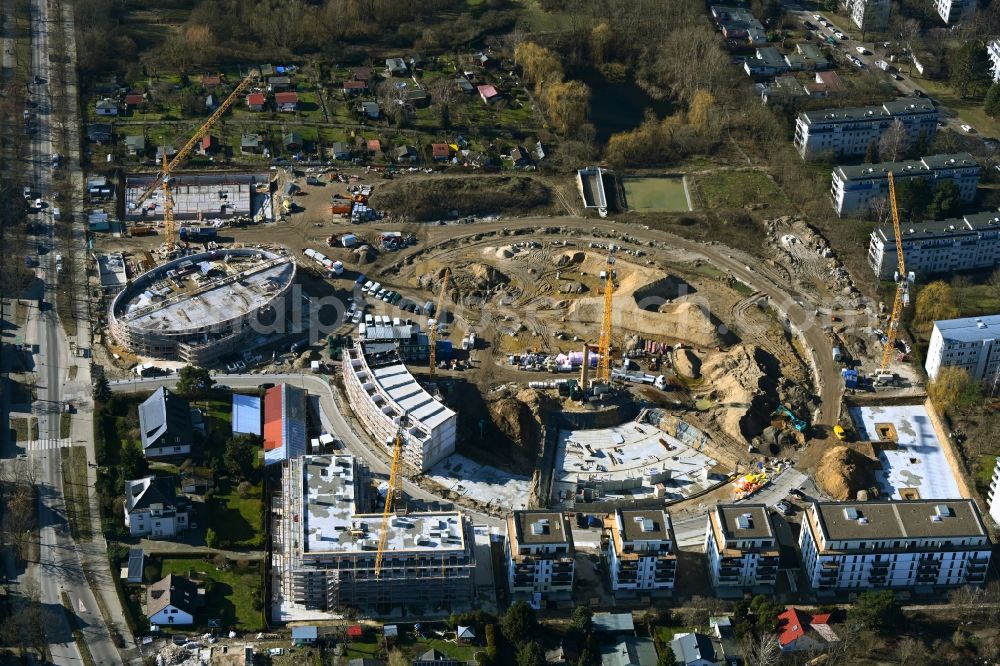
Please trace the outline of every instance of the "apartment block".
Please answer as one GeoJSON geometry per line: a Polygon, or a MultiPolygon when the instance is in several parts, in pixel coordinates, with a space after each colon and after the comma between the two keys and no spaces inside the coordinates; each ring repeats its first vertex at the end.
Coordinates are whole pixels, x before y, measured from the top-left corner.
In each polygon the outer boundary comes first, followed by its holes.
{"type": "Polygon", "coordinates": [[[918,160],[836,167],[832,172],[831,194],[833,205],[839,216],[867,213],[874,199],[888,197],[888,171],[892,170],[897,188],[908,180],[919,179],[926,181],[933,187],[945,180],[951,180],[958,189],[959,200],[965,203],[971,202],[975,197],[981,169],[973,156],[969,152],[929,156],[918,160]]]}
{"type": "Polygon", "coordinates": [[[926,356],[925,368],[930,378],[934,379],[943,367],[958,367],[966,370],[974,380],[992,382],[996,381],[1000,374],[1000,314],[990,316],[974,317],[935,321],[926,356]]]}
{"type": "Polygon", "coordinates": [[[779,555],[776,539],[766,506],[762,504],[720,504],[708,513],[706,536],[706,552],[712,584],[716,590],[767,589],[772,588],[776,580],[779,555]]]}
{"type": "Polygon", "coordinates": [[[272,507],[275,518],[272,564],[276,612],[275,621],[296,610],[339,612],[351,607],[374,615],[404,606],[430,613],[445,608],[457,610],[468,608],[474,598],[475,562],[472,527],[466,515],[455,511],[408,512],[399,502],[389,521],[388,534],[382,535],[382,500],[374,490],[368,468],[350,455],[310,455],[289,459],[283,469],[281,492],[276,495],[272,507]],[[375,570],[377,550],[384,535],[386,548],[379,576],[375,570]]]}
{"type": "Polygon", "coordinates": [[[940,500],[926,499],[904,501],[834,502],[813,503],[804,514],[799,541],[806,574],[812,587],[820,592],[854,589],[892,588],[924,591],[966,585],[982,585],[993,548],[977,508],[973,500],[940,500]]]}
{"type": "Polygon", "coordinates": [[[989,514],[994,521],[995,525],[1000,526],[1000,458],[998,458],[994,468],[987,496],[989,510],[989,514]]]}
{"type": "Polygon", "coordinates": [[[883,31],[887,28],[890,9],[890,0],[848,0],[844,3],[847,12],[855,26],[859,29],[866,32],[872,31],[877,32],[883,31]]]}
{"type": "Polygon", "coordinates": [[[507,519],[508,534],[506,555],[508,584],[512,596],[519,598],[534,598],[549,599],[568,598],[572,592],[575,572],[574,547],[570,523],[562,513],[545,511],[514,511],[507,519]]]}
{"type": "Polygon", "coordinates": [[[796,121],[794,143],[800,155],[805,159],[829,153],[837,157],[856,155],[864,155],[868,147],[873,141],[877,144],[897,119],[905,125],[909,145],[913,145],[922,134],[928,144],[935,138],[937,129],[938,111],[928,100],[919,98],[899,98],[878,106],[825,109],[800,113],[796,121]]]}
{"type": "Polygon", "coordinates": [[[457,415],[422,388],[403,363],[398,350],[391,344],[358,342],[352,347],[348,348],[342,365],[346,393],[354,413],[365,429],[375,440],[388,444],[393,440],[401,425],[405,423],[404,460],[411,468],[424,471],[455,451],[457,415]]]}
{"type": "Polygon", "coordinates": [[[605,522],[605,527],[610,533],[607,549],[611,584],[613,592],[670,592],[674,586],[677,565],[676,540],[669,515],[661,509],[629,510],[618,509],[605,522]]]}
{"type": "Polygon", "coordinates": [[[946,25],[958,22],[972,17],[975,12],[977,0],[934,0],[934,9],[946,25]]]}
{"type": "MultiPolygon", "coordinates": [[[[959,218],[905,225],[901,228],[903,249],[907,270],[920,275],[929,275],[991,268],[1000,265],[1000,215],[996,212],[983,212],[959,218]]],[[[894,232],[892,225],[884,225],[873,230],[871,235],[868,256],[869,263],[880,280],[893,279],[898,263],[894,232]]]]}

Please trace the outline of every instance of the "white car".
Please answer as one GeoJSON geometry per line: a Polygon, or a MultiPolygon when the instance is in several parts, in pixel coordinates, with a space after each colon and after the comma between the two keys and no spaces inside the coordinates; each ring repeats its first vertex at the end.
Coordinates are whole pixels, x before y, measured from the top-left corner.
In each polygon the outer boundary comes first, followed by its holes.
{"type": "Polygon", "coordinates": [[[846,40],[846,36],[842,33],[838,31],[834,33],[835,37],[840,40],[846,40]]]}
{"type": "Polygon", "coordinates": [[[856,49],[857,52],[862,55],[866,55],[870,52],[862,46],[857,46],[856,49]]]}
{"type": "Polygon", "coordinates": [[[966,124],[961,124],[961,129],[967,133],[973,133],[975,132],[974,128],[970,125],[966,124]]]}
{"type": "Polygon", "coordinates": [[[813,19],[814,19],[818,21],[822,21],[826,20],[820,15],[817,14],[813,15],[813,19]]]}

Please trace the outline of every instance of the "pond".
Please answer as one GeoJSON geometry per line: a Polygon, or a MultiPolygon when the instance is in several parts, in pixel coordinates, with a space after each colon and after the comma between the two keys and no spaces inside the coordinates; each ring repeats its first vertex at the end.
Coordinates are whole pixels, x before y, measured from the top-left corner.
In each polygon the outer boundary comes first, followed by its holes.
{"type": "Polygon", "coordinates": [[[613,82],[607,81],[598,71],[592,69],[579,72],[576,76],[591,88],[590,122],[595,125],[597,141],[605,143],[612,134],[632,130],[639,126],[645,117],[646,109],[652,109],[660,119],[673,112],[673,105],[667,100],[658,101],[653,99],[632,80],[613,82]]]}

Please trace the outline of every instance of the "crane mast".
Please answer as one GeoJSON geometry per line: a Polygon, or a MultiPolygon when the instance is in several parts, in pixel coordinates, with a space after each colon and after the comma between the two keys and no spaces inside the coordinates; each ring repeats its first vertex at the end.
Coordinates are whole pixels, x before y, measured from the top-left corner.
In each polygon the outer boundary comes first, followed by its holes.
{"type": "Polygon", "coordinates": [[[879,374],[887,374],[892,360],[902,310],[909,303],[908,280],[906,270],[900,223],[892,170],[890,168],[888,175],[889,195],[897,255],[897,263],[896,288],[892,311],[886,333],[887,337],[884,348],[882,360],[879,370],[879,374]]]}
{"type": "Polygon", "coordinates": [[[393,510],[393,505],[398,489],[398,476],[401,462],[403,443],[403,426],[401,425],[393,441],[393,453],[387,491],[382,516],[378,546],[375,562],[375,577],[380,579],[384,554],[387,546],[390,523],[390,516],[393,510]]]}
{"type": "Polygon", "coordinates": [[[428,323],[430,327],[429,336],[429,373],[432,378],[435,374],[436,368],[436,346],[438,330],[438,323],[440,320],[441,312],[444,302],[444,297],[447,290],[450,274],[450,269],[446,268],[443,279],[434,314],[435,319],[430,319],[428,323]]]}
{"type": "Polygon", "coordinates": [[[612,323],[612,300],[614,287],[613,282],[613,273],[614,257],[609,253],[606,265],[606,279],[605,283],[602,322],[598,347],[598,364],[597,381],[610,384],[611,376],[611,361],[610,357],[611,351],[612,323]]]}

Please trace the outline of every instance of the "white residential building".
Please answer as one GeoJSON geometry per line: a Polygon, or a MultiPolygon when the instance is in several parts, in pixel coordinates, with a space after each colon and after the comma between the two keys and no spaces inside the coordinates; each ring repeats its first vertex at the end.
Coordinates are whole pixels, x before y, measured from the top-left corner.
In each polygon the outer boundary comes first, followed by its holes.
{"type": "MultiPolygon", "coordinates": [[[[953,219],[906,224],[901,227],[903,248],[907,271],[923,275],[992,268],[1000,264],[1000,212],[984,212],[953,219]]],[[[875,228],[871,234],[868,256],[870,265],[880,280],[893,279],[898,265],[894,231],[890,224],[875,228]]]]}
{"type": "Polygon", "coordinates": [[[863,31],[872,31],[877,32],[886,30],[890,9],[890,0],[847,0],[842,3],[855,26],[863,31]]]}
{"type": "Polygon", "coordinates": [[[661,509],[626,510],[618,509],[605,523],[610,532],[608,548],[609,575],[613,591],[651,591],[671,591],[674,586],[677,561],[674,531],[668,514],[661,509]]]}
{"type": "Polygon", "coordinates": [[[926,590],[967,585],[981,585],[984,581],[992,550],[992,545],[974,500],[905,500],[813,503],[804,514],[799,542],[806,575],[815,591],[826,592],[848,589],[897,588],[922,588],[926,590]]]}
{"type": "Polygon", "coordinates": [[[199,589],[195,583],[185,578],[172,574],[159,581],[147,586],[146,615],[151,625],[165,626],[174,625],[190,625],[194,623],[194,613],[196,609],[203,605],[203,590],[199,589]]]}
{"type": "Polygon", "coordinates": [[[988,55],[992,64],[992,68],[993,78],[995,82],[1000,82],[1000,39],[993,39],[988,42],[987,49],[988,55]]]}
{"type": "Polygon", "coordinates": [[[1000,526],[1000,458],[998,456],[993,472],[987,498],[989,509],[989,514],[994,521],[995,525],[1000,526]]]}
{"type": "Polygon", "coordinates": [[[146,536],[154,538],[171,538],[188,528],[188,517],[190,502],[186,497],[176,497],[174,477],[149,477],[125,482],[124,522],[132,536],[146,536]]]}
{"type": "Polygon", "coordinates": [[[897,190],[905,180],[921,179],[929,182],[932,187],[949,178],[957,186],[960,202],[970,203],[975,197],[981,169],[973,156],[967,152],[954,154],[928,156],[919,160],[835,167],[832,174],[831,193],[833,205],[839,216],[867,213],[874,199],[888,197],[888,171],[892,169],[897,190]]]}
{"type": "Polygon", "coordinates": [[[779,556],[776,539],[766,506],[762,504],[720,504],[708,513],[706,536],[706,551],[711,582],[716,589],[767,589],[773,587],[776,579],[779,556]]]}
{"type": "Polygon", "coordinates": [[[971,17],[974,13],[976,8],[977,0],[934,0],[934,8],[945,24],[951,24],[971,17]]]}
{"type": "Polygon", "coordinates": [[[961,318],[949,320],[935,321],[926,356],[925,368],[931,380],[935,378],[942,367],[959,367],[965,369],[974,380],[992,382],[997,378],[1000,371],[1000,314],[989,316],[961,318]]]}
{"type": "Polygon", "coordinates": [[[403,452],[404,461],[413,469],[424,471],[455,451],[457,415],[422,388],[403,363],[395,346],[391,344],[379,344],[369,345],[359,340],[353,347],[346,349],[346,355],[342,365],[346,392],[354,414],[373,438],[388,445],[393,440],[405,418],[406,435],[403,452]]]}
{"type": "Polygon", "coordinates": [[[537,595],[544,599],[569,598],[572,593],[575,571],[574,546],[570,523],[563,513],[546,511],[516,511],[507,517],[508,532],[506,557],[508,585],[512,596],[519,598],[533,598],[537,595]]]}
{"type": "Polygon", "coordinates": [[[912,97],[896,99],[878,106],[825,109],[801,112],[797,118],[794,139],[795,145],[801,156],[806,159],[825,154],[831,154],[836,157],[864,154],[873,140],[876,144],[897,119],[906,127],[908,145],[913,145],[922,134],[925,142],[929,145],[936,135],[938,118],[938,111],[929,100],[912,97]]]}

